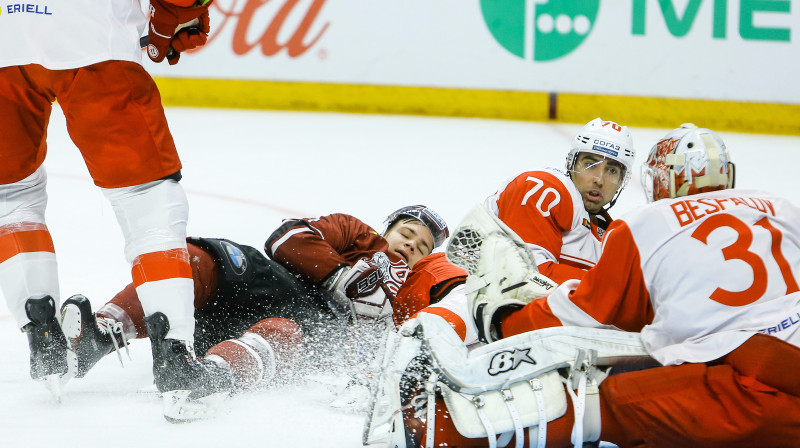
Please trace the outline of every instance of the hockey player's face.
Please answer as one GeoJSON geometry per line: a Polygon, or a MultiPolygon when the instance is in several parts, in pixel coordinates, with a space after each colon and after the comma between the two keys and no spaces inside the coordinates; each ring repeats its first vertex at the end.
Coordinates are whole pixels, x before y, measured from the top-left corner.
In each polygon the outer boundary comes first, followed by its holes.
{"type": "Polygon", "coordinates": [[[413,268],[414,264],[426,255],[430,254],[434,246],[433,238],[429,230],[422,224],[416,221],[403,221],[401,220],[392,226],[383,237],[387,240],[389,246],[388,250],[399,255],[405,259],[410,268],[413,268]]]}
{"type": "Polygon", "coordinates": [[[589,213],[596,214],[613,199],[616,192],[620,187],[624,176],[624,168],[617,162],[591,153],[580,153],[571,173],[573,182],[580,193],[585,207],[589,213]]]}

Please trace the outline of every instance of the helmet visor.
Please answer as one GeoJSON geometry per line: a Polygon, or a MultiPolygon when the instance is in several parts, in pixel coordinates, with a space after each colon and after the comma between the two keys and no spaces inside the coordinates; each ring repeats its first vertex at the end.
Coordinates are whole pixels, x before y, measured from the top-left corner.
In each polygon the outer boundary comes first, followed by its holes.
{"type": "Polygon", "coordinates": [[[623,164],[614,159],[593,154],[587,153],[579,153],[571,170],[573,172],[592,176],[615,185],[619,188],[623,186],[626,178],[626,170],[623,164]]]}
{"type": "Polygon", "coordinates": [[[444,220],[438,214],[428,207],[421,205],[415,205],[401,208],[389,215],[386,220],[387,226],[387,230],[399,219],[403,217],[413,218],[423,223],[431,233],[433,237],[435,247],[440,246],[449,235],[449,230],[444,220]]]}

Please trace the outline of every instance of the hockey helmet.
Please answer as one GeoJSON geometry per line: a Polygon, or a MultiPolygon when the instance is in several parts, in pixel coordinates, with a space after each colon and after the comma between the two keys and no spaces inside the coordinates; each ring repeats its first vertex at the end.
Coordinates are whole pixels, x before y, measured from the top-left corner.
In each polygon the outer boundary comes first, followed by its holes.
{"type": "Polygon", "coordinates": [[[648,158],[641,168],[641,180],[648,203],[659,199],[681,197],[693,194],[733,188],[735,180],[734,164],[730,160],[730,155],[722,139],[710,129],[700,128],[691,123],[686,123],[671,131],[651,148],[648,158]]]}
{"type": "Polygon", "coordinates": [[[414,205],[400,208],[388,216],[384,222],[385,226],[383,234],[390,228],[400,219],[405,218],[411,218],[422,222],[432,235],[434,242],[434,247],[439,247],[449,236],[449,230],[445,221],[440,215],[431,209],[423,205],[414,205]]]}
{"type": "Polygon", "coordinates": [[[586,124],[580,132],[575,135],[569,152],[566,159],[566,172],[573,172],[580,153],[590,153],[614,160],[623,166],[623,171],[617,193],[607,208],[611,207],[616,201],[621,191],[629,182],[635,157],[635,150],[631,133],[627,127],[612,121],[605,121],[598,117],[586,124]]]}

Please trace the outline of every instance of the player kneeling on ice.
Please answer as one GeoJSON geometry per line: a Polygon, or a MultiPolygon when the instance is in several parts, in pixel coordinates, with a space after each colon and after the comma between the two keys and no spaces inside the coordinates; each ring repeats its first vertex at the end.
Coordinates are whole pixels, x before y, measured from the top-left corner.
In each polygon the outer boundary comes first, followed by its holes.
{"type": "MultiPolygon", "coordinates": [[[[212,401],[233,391],[287,381],[309,365],[363,369],[375,350],[381,346],[386,321],[392,314],[391,301],[408,275],[408,270],[448,237],[448,228],[438,214],[423,205],[400,208],[386,219],[386,231],[381,235],[363,222],[349,215],[335,214],[314,219],[288,220],[268,238],[264,247],[269,259],[254,248],[223,239],[189,238],[188,245],[194,283],[196,316],[195,350],[216,375],[209,387],[190,390],[165,397],[165,415],[170,419],[183,421],[206,417],[215,410],[196,400],[212,401]]],[[[79,296],[68,299],[62,307],[62,325],[78,358],[78,377],[82,376],[103,356],[126,345],[127,340],[151,335],[162,323],[145,319],[134,286],[130,284],[94,315],[87,298],[79,296]]]]}
{"type": "Polygon", "coordinates": [[[763,191],[733,189],[734,172],[727,148],[716,133],[687,124],[673,131],[654,145],[642,171],[643,186],[652,204],[630,212],[608,227],[600,260],[581,281],[567,281],[552,293],[522,307],[505,307],[502,293],[483,319],[499,326],[489,333],[505,338],[467,354],[444,355],[424,321],[408,329],[390,361],[397,373],[382,382],[383,402],[410,406],[400,408],[373,413],[373,422],[384,423],[383,440],[392,440],[398,446],[524,446],[579,446],[585,441],[604,440],[622,446],[790,446],[800,437],[800,386],[795,373],[800,366],[800,289],[797,276],[800,271],[800,208],[785,199],[763,191]],[[625,358],[646,360],[644,352],[658,362],[658,367],[633,371],[623,363],[620,372],[604,379],[607,366],[619,365],[625,358]]]}
{"type": "Polygon", "coordinates": [[[539,272],[557,283],[582,277],[587,269],[596,263],[601,252],[600,243],[603,234],[612,220],[608,213],[629,181],[635,155],[632,135],[626,126],[596,118],[585,125],[573,138],[566,158],[565,169],[548,168],[523,172],[506,183],[493,195],[486,199],[484,205],[523,241],[539,272]]]}

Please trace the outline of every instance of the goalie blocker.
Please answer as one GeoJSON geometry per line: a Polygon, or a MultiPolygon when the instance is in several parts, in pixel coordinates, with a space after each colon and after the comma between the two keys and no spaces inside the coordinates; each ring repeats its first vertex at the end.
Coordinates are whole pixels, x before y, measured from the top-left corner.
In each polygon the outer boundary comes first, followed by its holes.
{"type": "Polygon", "coordinates": [[[570,442],[580,447],[584,441],[598,441],[601,426],[598,387],[613,367],[622,372],[656,365],[644,349],[638,334],[612,330],[565,327],[550,328],[514,336],[469,351],[444,320],[437,316],[424,314],[405,324],[398,335],[388,342],[379,382],[374,391],[369,418],[363,440],[365,444],[386,443],[393,447],[441,446],[442,442],[458,441],[458,446],[505,446],[514,438],[516,447],[524,447],[526,438],[531,446],[545,447],[549,424],[564,432],[564,422],[575,422],[568,433],[570,442]]]}

